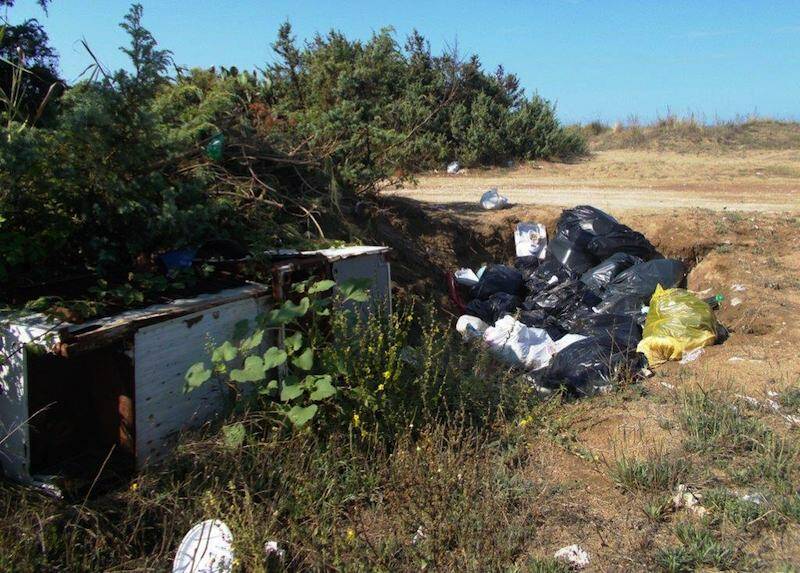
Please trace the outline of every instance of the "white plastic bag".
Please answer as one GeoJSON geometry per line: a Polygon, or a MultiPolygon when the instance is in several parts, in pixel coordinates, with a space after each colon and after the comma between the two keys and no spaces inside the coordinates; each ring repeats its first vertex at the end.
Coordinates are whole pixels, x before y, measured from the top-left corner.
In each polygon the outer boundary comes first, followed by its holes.
{"type": "Polygon", "coordinates": [[[523,222],[516,225],[514,236],[516,248],[516,257],[531,256],[535,256],[540,259],[544,259],[546,254],[547,238],[546,230],[543,224],[539,223],[529,223],[523,222]]]}
{"type": "Polygon", "coordinates": [[[489,328],[489,325],[480,318],[469,315],[463,315],[457,320],[456,329],[466,341],[474,338],[480,338],[485,331],[489,328]]]}
{"type": "Polygon", "coordinates": [[[496,188],[492,188],[487,191],[481,196],[480,203],[481,207],[486,210],[492,210],[504,208],[508,205],[508,199],[499,194],[496,188]]]}
{"type": "Polygon", "coordinates": [[[479,278],[477,274],[471,269],[467,268],[463,268],[458,270],[454,272],[454,277],[457,283],[467,286],[473,286],[479,282],[479,278]]]}
{"type": "Polygon", "coordinates": [[[498,356],[510,363],[530,369],[536,369],[547,365],[556,350],[556,346],[545,330],[533,327],[529,327],[518,321],[512,316],[506,315],[495,323],[494,327],[488,327],[483,335],[483,339],[498,356]]]}
{"type": "Polygon", "coordinates": [[[454,161],[447,166],[447,173],[450,174],[456,174],[459,172],[460,168],[460,164],[456,161],[454,161]]]}

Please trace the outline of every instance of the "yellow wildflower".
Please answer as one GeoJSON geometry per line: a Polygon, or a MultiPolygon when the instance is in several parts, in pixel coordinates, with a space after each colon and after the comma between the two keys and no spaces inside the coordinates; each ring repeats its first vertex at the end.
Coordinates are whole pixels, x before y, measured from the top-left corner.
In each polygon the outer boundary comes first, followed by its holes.
{"type": "Polygon", "coordinates": [[[391,378],[392,374],[391,370],[386,370],[383,374],[383,376],[385,380],[389,380],[391,378]]]}
{"type": "Polygon", "coordinates": [[[356,413],[354,413],[352,418],[353,424],[354,427],[358,427],[360,424],[360,416],[356,413]]]}
{"type": "Polygon", "coordinates": [[[137,482],[133,482],[130,486],[130,491],[136,492],[135,491],[139,489],[139,485],[137,482]]]}
{"type": "Polygon", "coordinates": [[[384,384],[382,383],[378,385],[377,389],[379,392],[384,390],[384,384]]]}
{"type": "Polygon", "coordinates": [[[355,530],[352,528],[348,528],[346,533],[346,537],[347,541],[352,542],[355,540],[356,536],[355,530]]]}

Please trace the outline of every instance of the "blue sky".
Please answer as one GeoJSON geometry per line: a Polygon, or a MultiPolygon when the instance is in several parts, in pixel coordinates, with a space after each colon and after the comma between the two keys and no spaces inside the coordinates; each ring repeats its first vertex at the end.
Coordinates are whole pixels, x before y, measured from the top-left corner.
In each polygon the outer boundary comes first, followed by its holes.
{"type": "MultiPolygon", "coordinates": [[[[242,68],[261,66],[272,57],[269,46],[281,22],[289,18],[300,40],[335,27],[351,37],[365,38],[383,26],[393,26],[400,40],[415,27],[429,38],[435,52],[456,42],[463,53],[478,53],[488,69],[501,64],[518,75],[529,94],[535,91],[556,102],[563,121],[624,120],[633,115],[645,122],[670,111],[682,115],[692,112],[708,121],[753,113],[775,117],[800,119],[800,2],[713,0],[688,2],[591,0],[437,2],[416,0],[391,1],[227,0],[143,0],[145,23],[163,47],[173,50],[176,62],[187,66],[236,65],[242,68]]],[[[64,77],[73,81],[90,61],[79,41],[84,37],[106,67],[122,67],[127,63],[117,48],[128,40],[118,26],[130,2],[113,0],[54,0],[45,16],[33,0],[19,0],[6,16],[13,23],[29,17],[40,18],[59,53],[64,77]]]]}

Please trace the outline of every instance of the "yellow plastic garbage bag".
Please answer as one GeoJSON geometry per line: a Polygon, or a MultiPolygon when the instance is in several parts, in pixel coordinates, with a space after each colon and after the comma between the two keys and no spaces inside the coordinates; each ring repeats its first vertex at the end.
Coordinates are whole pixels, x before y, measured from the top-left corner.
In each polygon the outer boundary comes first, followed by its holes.
{"type": "Polygon", "coordinates": [[[680,360],[684,354],[694,349],[714,344],[717,336],[717,323],[710,305],[684,289],[674,288],[665,290],[659,285],[651,298],[650,305],[643,332],[643,337],[637,347],[637,351],[645,354],[650,365],[656,365],[671,360],[680,360]]]}

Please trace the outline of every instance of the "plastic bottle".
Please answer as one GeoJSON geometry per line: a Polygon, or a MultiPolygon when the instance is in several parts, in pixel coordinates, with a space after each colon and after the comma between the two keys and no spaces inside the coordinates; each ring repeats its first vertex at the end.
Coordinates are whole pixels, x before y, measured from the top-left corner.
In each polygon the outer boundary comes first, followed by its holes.
{"type": "Polygon", "coordinates": [[[206,155],[211,159],[215,161],[220,161],[223,155],[224,141],[224,135],[221,133],[213,137],[207,145],[206,148],[206,155]]]}

